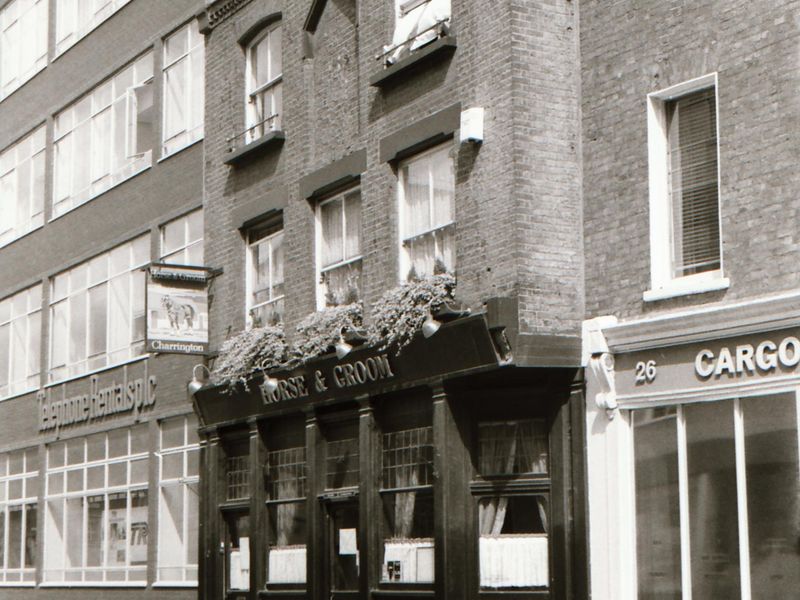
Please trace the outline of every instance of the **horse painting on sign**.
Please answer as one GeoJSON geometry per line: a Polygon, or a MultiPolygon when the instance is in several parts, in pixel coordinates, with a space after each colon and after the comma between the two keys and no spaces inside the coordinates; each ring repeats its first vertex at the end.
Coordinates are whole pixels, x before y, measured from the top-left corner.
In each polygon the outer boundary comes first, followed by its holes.
{"type": "Polygon", "coordinates": [[[196,315],[196,309],[189,303],[178,303],[174,301],[170,295],[164,295],[161,299],[161,303],[166,312],[169,322],[170,327],[173,331],[178,332],[183,328],[190,330],[194,328],[194,322],[196,315]]]}

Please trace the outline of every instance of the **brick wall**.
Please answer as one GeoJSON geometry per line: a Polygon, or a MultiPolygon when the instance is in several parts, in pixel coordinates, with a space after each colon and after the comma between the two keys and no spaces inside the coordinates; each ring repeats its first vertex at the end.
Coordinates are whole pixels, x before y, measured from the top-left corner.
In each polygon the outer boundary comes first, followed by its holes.
{"type": "MultiPolygon", "coordinates": [[[[303,58],[303,24],[310,3],[292,0],[279,4],[270,0],[251,0],[213,26],[207,37],[206,237],[208,262],[226,271],[215,283],[211,317],[213,347],[244,325],[244,242],[231,215],[238,207],[260,202],[275,190],[286,188],[289,202],[285,210],[287,321],[289,329],[315,308],[313,205],[299,195],[298,182],[302,177],[356,150],[366,149],[368,169],[361,176],[362,206],[363,296],[367,307],[398,281],[397,167],[380,159],[380,139],[455,103],[486,108],[485,141],[481,146],[450,144],[456,157],[456,195],[458,296],[479,310],[487,298],[505,295],[519,298],[522,331],[540,333],[576,333],[583,316],[579,150],[577,16],[572,2],[466,1],[453,0],[453,23],[459,45],[454,55],[437,60],[382,89],[369,86],[369,78],[381,68],[375,57],[391,41],[394,17],[391,3],[380,0],[328,2],[313,38],[314,58],[303,58]],[[244,129],[244,55],[236,40],[255,22],[281,8],[283,17],[284,143],[233,167],[224,164],[227,137],[244,129]]],[[[211,6],[211,12],[227,4],[220,0],[211,6]]]]}
{"type": "Polygon", "coordinates": [[[581,3],[582,98],[587,300],[588,317],[611,313],[626,318],[716,303],[740,300],[796,288],[800,282],[800,271],[796,267],[800,172],[796,170],[800,149],[794,138],[800,120],[798,52],[798,2],[726,1],[611,3],[594,0],[581,3]],[[645,303],[641,294],[650,287],[646,94],[711,72],[718,72],[721,225],[724,270],[731,283],[726,291],[645,303]]]}

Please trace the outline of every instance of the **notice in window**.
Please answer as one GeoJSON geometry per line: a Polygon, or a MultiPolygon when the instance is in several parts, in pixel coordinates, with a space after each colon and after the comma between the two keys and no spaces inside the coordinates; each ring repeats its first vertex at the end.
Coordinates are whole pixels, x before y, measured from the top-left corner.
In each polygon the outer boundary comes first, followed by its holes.
{"type": "Polygon", "coordinates": [[[341,529],[339,533],[339,555],[357,555],[357,530],[354,528],[349,528],[347,529],[341,529]]]}

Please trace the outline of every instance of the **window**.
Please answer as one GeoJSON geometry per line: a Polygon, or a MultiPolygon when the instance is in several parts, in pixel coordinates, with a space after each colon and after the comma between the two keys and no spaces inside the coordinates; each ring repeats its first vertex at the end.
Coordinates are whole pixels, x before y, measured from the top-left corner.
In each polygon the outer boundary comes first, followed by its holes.
{"type": "Polygon", "coordinates": [[[634,410],[633,414],[635,473],[638,587],[640,600],[660,598],[789,598],[800,586],[800,572],[797,568],[797,536],[800,514],[800,460],[798,456],[798,402],[796,392],[784,394],[634,410]]]}
{"type": "Polygon", "coordinates": [[[64,214],[150,166],[153,143],[153,52],[148,52],[55,117],[55,172],[53,206],[53,218],[64,214]]]}
{"type": "Polygon", "coordinates": [[[306,459],[305,446],[269,451],[267,458],[267,508],[269,532],[268,540],[267,573],[267,584],[306,583],[306,543],[307,527],[305,514],[306,504],[306,459]]]}
{"type": "Polygon", "coordinates": [[[395,27],[391,46],[385,48],[384,60],[388,64],[393,64],[407,54],[447,33],[451,15],[451,0],[394,0],[395,12],[395,27]]]}
{"type": "Polygon", "coordinates": [[[433,466],[433,435],[431,426],[415,428],[384,433],[382,454],[383,474],[381,495],[385,522],[381,581],[385,583],[428,583],[434,581],[433,466]]]}
{"type": "Polygon", "coordinates": [[[454,190],[454,166],[449,145],[440,147],[399,163],[400,188],[401,256],[400,260],[401,276],[408,280],[445,272],[455,272],[455,213],[454,190]]]}
{"type": "Polygon", "coordinates": [[[271,225],[251,230],[248,234],[247,273],[247,312],[248,326],[255,327],[282,322],[284,309],[284,236],[282,228],[271,225]]]}
{"type": "Polygon", "coordinates": [[[225,459],[226,495],[225,497],[226,501],[234,501],[245,500],[250,497],[250,481],[249,448],[246,440],[232,446],[225,459]]]}
{"type": "Polygon", "coordinates": [[[33,390],[39,386],[41,325],[42,286],[37,285],[0,301],[0,398],[33,390]]]}
{"type": "Polygon", "coordinates": [[[27,582],[34,583],[35,577],[37,538],[37,508],[39,477],[38,449],[34,448],[0,455],[0,584],[27,582]]]}
{"type": "Polygon", "coordinates": [[[250,142],[272,131],[281,130],[282,92],[282,33],[281,24],[277,23],[269,28],[246,47],[247,67],[246,126],[246,142],[250,142]]]}
{"type": "Polygon", "coordinates": [[[727,280],[723,280],[720,234],[717,116],[715,76],[708,76],[649,96],[649,135],[652,290],[644,295],[646,300],[727,287],[727,280]]]}
{"type": "Polygon", "coordinates": [[[0,12],[0,101],[8,96],[46,66],[47,58],[48,0],[12,0],[0,12]]]}
{"type": "Polygon", "coordinates": [[[44,214],[45,142],[45,127],[41,126],[35,131],[0,154],[0,247],[5,245],[18,238],[43,225],[44,214]]]}
{"type": "Polygon", "coordinates": [[[158,582],[163,583],[179,583],[196,584],[198,579],[198,566],[197,561],[199,513],[199,443],[197,435],[197,420],[192,416],[164,420],[160,425],[159,465],[160,478],[158,556],[158,582]]]}
{"type": "Polygon", "coordinates": [[[148,443],[147,424],[128,429],[121,429],[49,445],[47,451],[47,478],[43,582],[80,582],[84,585],[108,583],[146,582],[147,573],[148,521],[148,443]]]}
{"type": "Polygon", "coordinates": [[[130,1],[131,0],[58,0],[56,18],[56,55],[61,54],[86,35],[130,1]]]}
{"type": "Polygon", "coordinates": [[[317,209],[319,261],[319,274],[318,307],[323,308],[358,302],[360,298],[360,283],[362,264],[360,241],[361,215],[361,203],[360,190],[356,189],[320,202],[317,209]]]}
{"type": "Polygon", "coordinates": [[[164,40],[163,51],[163,107],[162,156],[170,154],[194,142],[203,136],[204,120],[204,40],[198,29],[198,22],[194,20],[164,40]]]}
{"type": "Polygon", "coordinates": [[[203,231],[204,224],[203,219],[203,210],[199,209],[168,223],[161,227],[161,261],[166,263],[184,265],[195,265],[199,266],[204,264],[203,231]]]}
{"type": "Polygon", "coordinates": [[[359,467],[359,441],[357,437],[340,438],[326,441],[326,466],[327,470],[326,489],[337,489],[358,486],[360,480],[359,467]]]}
{"type": "Polygon", "coordinates": [[[143,353],[145,332],[145,274],[140,268],[149,262],[149,235],[144,235],[51,278],[50,315],[51,324],[49,381],[53,382],[118,363],[143,353]]]}
{"type": "Polygon", "coordinates": [[[549,492],[548,467],[549,455],[546,422],[540,419],[480,423],[478,430],[478,462],[480,475],[486,480],[478,500],[480,584],[483,588],[503,589],[548,587],[549,583],[549,547],[548,534],[549,492]],[[510,489],[508,482],[510,478],[516,479],[515,485],[510,489]]]}

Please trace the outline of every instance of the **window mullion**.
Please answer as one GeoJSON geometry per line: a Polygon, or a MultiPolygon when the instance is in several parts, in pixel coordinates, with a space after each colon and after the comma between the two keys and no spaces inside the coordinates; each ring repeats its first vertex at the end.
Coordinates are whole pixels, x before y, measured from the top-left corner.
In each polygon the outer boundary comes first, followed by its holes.
{"type": "Polygon", "coordinates": [[[738,516],[741,600],[751,600],[750,560],[749,527],[748,516],[747,485],[744,424],[740,398],[735,398],[733,402],[736,476],[738,516]]]}
{"type": "Polygon", "coordinates": [[[680,524],[681,562],[681,576],[682,600],[692,600],[692,585],[690,537],[689,495],[688,482],[688,458],[685,415],[683,407],[679,405],[677,411],[676,430],[677,428],[678,464],[679,498],[680,524]]]}

